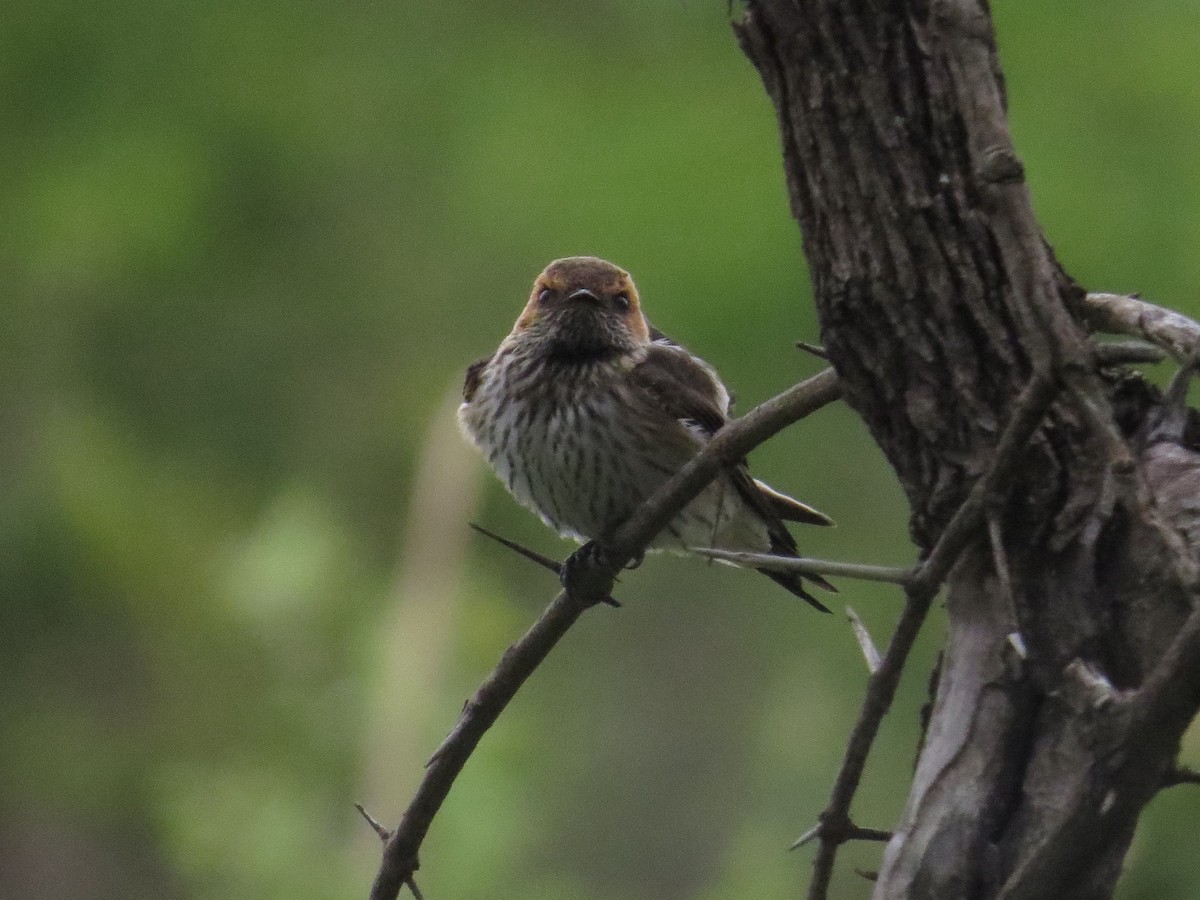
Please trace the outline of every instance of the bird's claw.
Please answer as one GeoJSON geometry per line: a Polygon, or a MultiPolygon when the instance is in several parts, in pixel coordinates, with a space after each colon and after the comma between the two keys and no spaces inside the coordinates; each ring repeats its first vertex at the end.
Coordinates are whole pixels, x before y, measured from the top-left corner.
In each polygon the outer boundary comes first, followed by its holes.
{"type": "Polygon", "coordinates": [[[567,593],[573,596],[600,596],[605,603],[614,580],[612,562],[607,550],[595,541],[588,541],[564,560],[560,568],[560,580],[567,593]]]}

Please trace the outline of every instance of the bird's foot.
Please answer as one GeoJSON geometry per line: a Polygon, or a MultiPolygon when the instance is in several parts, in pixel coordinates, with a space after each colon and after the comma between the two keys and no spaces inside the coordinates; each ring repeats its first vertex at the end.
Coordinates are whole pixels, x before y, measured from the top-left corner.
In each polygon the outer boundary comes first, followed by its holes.
{"type": "Polygon", "coordinates": [[[567,593],[575,597],[597,597],[599,602],[609,602],[607,598],[614,582],[614,567],[611,557],[606,548],[594,541],[589,541],[565,559],[560,568],[560,580],[567,593]]]}

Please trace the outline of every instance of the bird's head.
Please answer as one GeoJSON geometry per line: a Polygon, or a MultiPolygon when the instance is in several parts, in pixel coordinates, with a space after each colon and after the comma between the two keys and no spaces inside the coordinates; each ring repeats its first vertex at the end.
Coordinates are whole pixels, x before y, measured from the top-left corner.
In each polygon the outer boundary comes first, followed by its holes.
{"type": "Polygon", "coordinates": [[[528,302],[514,328],[514,335],[524,335],[545,341],[550,352],[562,358],[583,360],[630,350],[649,341],[649,326],[641,310],[638,292],[630,275],[618,266],[599,258],[582,256],[554,260],[536,279],[528,302]]]}

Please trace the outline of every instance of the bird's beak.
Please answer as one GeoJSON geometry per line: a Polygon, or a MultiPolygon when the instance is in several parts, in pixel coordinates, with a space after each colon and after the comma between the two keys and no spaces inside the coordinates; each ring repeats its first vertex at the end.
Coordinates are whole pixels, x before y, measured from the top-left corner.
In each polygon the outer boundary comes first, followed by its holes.
{"type": "Polygon", "coordinates": [[[589,301],[595,304],[600,304],[602,300],[594,293],[587,289],[578,289],[569,294],[567,298],[570,302],[580,300],[589,301]]]}

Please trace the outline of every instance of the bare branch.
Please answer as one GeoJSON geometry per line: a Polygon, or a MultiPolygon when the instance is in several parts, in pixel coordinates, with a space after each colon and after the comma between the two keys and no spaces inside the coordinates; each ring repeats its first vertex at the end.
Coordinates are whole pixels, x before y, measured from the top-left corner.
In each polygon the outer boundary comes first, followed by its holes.
{"type": "Polygon", "coordinates": [[[886,842],[890,840],[893,835],[891,831],[879,829],[874,829],[855,826],[851,834],[849,839],[856,840],[879,842],[886,842]]]}
{"type": "Polygon", "coordinates": [[[1105,342],[1095,341],[1094,347],[1097,363],[1101,366],[1111,366],[1137,364],[1156,364],[1161,362],[1167,357],[1167,353],[1155,345],[1142,341],[1125,341],[1105,342]]]}
{"type": "Polygon", "coordinates": [[[1162,787],[1166,788],[1176,786],[1187,784],[1192,785],[1200,785],[1200,773],[1186,766],[1178,766],[1168,772],[1164,778],[1162,787]]]}
{"type": "Polygon", "coordinates": [[[452,732],[430,762],[416,793],[400,822],[385,844],[382,862],[371,890],[371,900],[395,900],[401,887],[419,867],[418,851],[431,823],[466,761],[480,740],[524,682],[577,619],[602,598],[573,596],[561,591],[529,631],[506,651],[497,666],[468,702],[452,732]]]}
{"type": "Polygon", "coordinates": [[[434,818],[474,748],[533,671],[581,615],[607,597],[617,572],[640,555],[657,533],[722,471],[779,431],[840,397],[837,375],[828,368],[726,425],[703,450],[658,490],[620,527],[603,555],[589,561],[594,570],[578,581],[586,589],[559,593],[527,633],[505,652],[499,663],[467,703],[456,725],[431,759],[417,791],[399,823],[385,843],[382,861],[371,889],[370,900],[394,900],[405,883],[417,895],[413,874],[419,868],[418,851],[434,818]]]}
{"type": "MultiPolygon", "coordinates": [[[[1041,236],[1006,119],[1005,87],[986,2],[890,5],[754,0],[734,27],[744,50],[759,70],[778,117],[792,211],[802,227],[823,338],[845,379],[847,396],[900,476],[913,510],[913,531],[930,555],[907,587],[908,603],[868,691],[821,824],[810,897],[824,897],[863,766],[914,640],[944,580],[954,585],[947,673],[901,829],[885,855],[878,896],[1008,894],[1014,882],[1031,886],[1027,896],[1105,896],[1115,876],[1141,796],[1121,793],[1116,813],[1092,806],[1094,782],[1108,780],[1108,741],[1077,740],[1076,723],[1042,715],[1046,661],[1053,661],[1052,678],[1077,647],[1129,646],[1133,665],[1121,671],[1152,672],[1134,714],[1180,719],[1200,702],[1200,672],[1190,685],[1165,674],[1200,665],[1200,632],[1186,627],[1164,657],[1159,651],[1171,638],[1142,619],[1168,607],[1175,626],[1180,606],[1153,531],[1170,528],[1151,507],[1127,501],[1149,497],[1115,420],[1125,426],[1155,402],[1151,391],[1117,394],[1093,370],[1105,358],[1079,329],[1079,306],[1095,307],[1092,325],[1144,337],[1186,361],[1200,346],[1200,326],[1132,298],[1113,298],[1122,309],[1105,311],[1102,297],[1083,300],[1041,236]],[[936,196],[959,216],[915,232],[898,216],[876,227],[880,212],[909,209],[915,186],[920,196],[936,196]],[[956,245],[960,221],[980,221],[988,244],[963,239],[958,254],[929,252],[956,245]],[[1032,676],[1003,698],[983,693],[1007,681],[1010,663],[1032,676]],[[1005,500],[989,549],[983,518],[1005,500]],[[985,473],[969,492],[960,487],[963,472],[985,473]],[[910,286],[902,313],[895,302],[897,283],[910,286]],[[1034,375],[1020,402],[1012,394],[1032,368],[1034,375]],[[1033,659],[1023,663],[1024,641],[1017,627],[1026,627],[1033,659]],[[990,557],[1005,584],[983,577],[990,557]],[[1051,402],[1059,412],[1034,441],[1051,402]],[[1120,583],[1095,584],[1109,570],[1126,579],[1120,583]],[[1064,845],[1045,850],[1047,834],[1060,836],[1064,845]],[[1115,510],[1131,514],[1106,530],[1115,510]],[[1009,615],[1015,588],[1020,616],[1009,615]],[[959,139],[942,140],[952,122],[959,139]],[[919,108],[928,128],[914,127],[919,108]],[[1135,546],[1145,527],[1148,547],[1135,546]]],[[[1175,744],[1160,741],[1157,753],[1128,756],[1130,770],[1147,757],[1144,780],[1156,784],[1175,744]]],[[[1082,724],[1088,739],[1128,712],[1122,695],[1082,724]]]]}
{"type": "Polygon", "coordinates": [[[1035,373],[1016,401],[1013,415],[997,445],[991,467],[973,486],[969,495],[953,516],[927,558],[916,573],[914,592],[932,589],[936,592],[957,560],[959,554],[976,533],[989,501],[1003,495],[1003,490],[1020,460],[1028,440],[1038,428],[1057,390],[1054,382],[1047,374],[1035,373]]]}
{"type": "Polygon", "coordinates": [[[796,572],[803,574],[830,575],[870,581],[906,585],[911,581],[915,570],[909,568],[891,567],[823,560],[805,557],[787,557],[771,554],[724,550],[717,548],[688,548],[691,553],[732,563],[742,567],[771,571],[796,572]]]}
{"type": "Polygon", "coordinates": [[[1200,352],[1200,324],[1181,314],[1152,304],[1136,296],[1105,293],[1087,293],[1085,300],[1085,314],[1091,327],[1100,331],[1142,338],[1162,348],[1179,362],[1185,362],[1200,352]]]}
{"type": "Polygon", "coordinates": [[[978,479],[906,589],[907,601],[878,670],[871,676],[858,720],[850,736],[828,806],[821,816],[821,845],[814,860],[808,900],[825,900],[842,834],[835,826],[827,833],[827,827],[849,823],[849,811],[879,727],[894,698],[907,658],[937,593],[962,551],[977,534],[989,504],[1006,487],[1056,393],[1055,381],[1040,372],[1033,375],[1014,405],[1014,411],[1002,434],[989,470],[978,479]]]}

